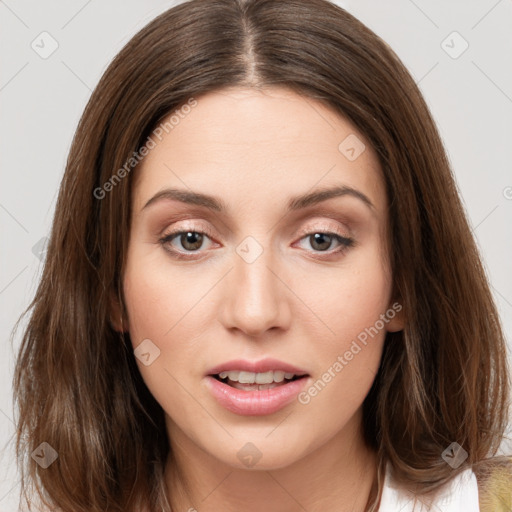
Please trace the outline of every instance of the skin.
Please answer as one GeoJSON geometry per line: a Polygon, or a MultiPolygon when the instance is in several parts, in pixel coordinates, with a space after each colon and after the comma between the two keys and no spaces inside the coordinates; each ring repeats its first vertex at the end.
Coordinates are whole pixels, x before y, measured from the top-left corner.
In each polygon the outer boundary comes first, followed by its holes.
{"type": "Polygon", "coordinates": [[[295,401],[276,413],[262,416],[242,416],[222,408],[208,390],[204,377],[212,366],[233,359],[259,360],[270,356],[306,370],[311,385],[325,373],[365,328],[372,326],[393,304],[386,237],[388,226],[387,199],[378,159],[370,145],[351,123],[317,101],[280,88],[262,90],[231,88],[197,98],[198,103],[146,156],[137,171],[132,202],[133,213],[126,269],[123,279],[127,316],[123,321],[135,348],[147,338],[159,348],[160,354],[148,367],[136,360],[146,384],[163,409],[174,459],[167,460],[166,479],[174,510],[269,512],[363,511],[375,479],[377,458],[362,442],[362,405],[378,369],[386,332],[403,329],[403,317],[398,313],[307,405],[295,401]],[[289,198],[333,185],[347,185],[367,195],[373,208],[354,196],[335,197],[302,210],[287,212],[285,208],[289,198]],[[227,211],[222,213],[168,199],[143,207],[152,196],[169,187],[215,195],[227,205],[227,211]],[[173,229],[192,231],[210,230],[196,252],[180,234],[163,246],[159,240],[173,229]],[[258,241],[263,252],[254,262],[247,263],[235,250],[248,235],[258,241]],[[337,149],[340,143],[352,133],[367,147],[353,162],[337,149]],[[334,232],[353,239],[356,244],[336,253],[342,245],[333,238],[319,247],[310,234],[334,232]],[[236,455],[250,441],[263,456],[250,468],[236,455]],[[189,260],[175,259],[166,248],[191,255],[189,260]],[[178,470],[189,487],[188,494],[175,476],[178,470]]]}

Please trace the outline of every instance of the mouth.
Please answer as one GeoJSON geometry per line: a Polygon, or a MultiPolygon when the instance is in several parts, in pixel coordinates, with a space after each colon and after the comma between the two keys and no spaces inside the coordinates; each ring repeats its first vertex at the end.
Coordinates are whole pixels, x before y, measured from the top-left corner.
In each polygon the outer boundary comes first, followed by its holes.
{"type": "Polygon", "coordinates": [[[220,364],[209,370],[205,376],[208,390],[220,406],[235,414],[245,416],[259,416],[273,414],[293,403],[297,396],[311,381],[311,375],[299,368],[279,360],[268,358],[260,361],[234,360],[220,364]]]}

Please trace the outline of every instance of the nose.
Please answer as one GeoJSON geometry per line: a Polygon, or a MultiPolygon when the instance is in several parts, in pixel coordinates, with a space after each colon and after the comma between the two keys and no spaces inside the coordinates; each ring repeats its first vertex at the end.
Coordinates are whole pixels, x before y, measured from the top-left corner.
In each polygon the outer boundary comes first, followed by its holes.
{"type": "Polygon", "coordinates": [[[267,330],[279,328],[285,330],[289,328],[291,317],[290,299],[293,294],[289,290],[284,273],[279,268],[271,254],[271,250],[265,249],[255,261],[247,260],[237,254],[233,255],[234,267],[225,278],[223,297],[219,320],[229,330],[237,329],[252,337],[262,336],[267,330]]]}

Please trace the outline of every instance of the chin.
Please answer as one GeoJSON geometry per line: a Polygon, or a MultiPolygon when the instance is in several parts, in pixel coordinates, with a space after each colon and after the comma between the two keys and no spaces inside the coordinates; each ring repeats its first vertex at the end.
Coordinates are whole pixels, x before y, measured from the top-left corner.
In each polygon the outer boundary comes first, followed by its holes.
{"type": "Polygon", "coordinates": [[[301,459],[305,454],[305,446],[304,439],[294,442],[286,436],[284,431],[274,439],[270,439],[276,432],[269,435],[267,431],[263,434],[259,435],[254,435],[238,436],[228,440],[225,444],[221,445],[217,444],[215,451],[210,454],[229,466],[237,469],[258,470],[278,470],[292,465],[301,459]]]}

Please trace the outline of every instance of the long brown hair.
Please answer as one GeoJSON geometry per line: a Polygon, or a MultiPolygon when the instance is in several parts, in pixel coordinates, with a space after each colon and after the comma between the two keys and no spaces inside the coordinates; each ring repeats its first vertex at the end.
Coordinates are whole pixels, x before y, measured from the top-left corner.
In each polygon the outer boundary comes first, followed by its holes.
{"type": "Polygon", "coordinates": [[[163,480],[165,460],[170,454],[162,410],[145,385],[137,368],[128,334],[116,332],[110,321],[112,296],[123,306],[122,279],[128,239],[133,168],[125,166],[161,120],[191,99],[228,86],[286,87],[307,98],[318,100],[349,120],[368,138],[379,157],[389,203],[389,243],[395,296],[400,298],[407,322],[402,332],[388,333],[379,372],[364,403],[364,436],[377,453],[381,469],[387,461],[401,484],[424,493],[439,487],[463,470],[495,454],[507,424],[510,386],[503,333],[485,274],[438,131],[415,82],[390,47],[348,12],[325,0],[190,0],[164,12],[133,37],[111,63],[90,98],[75,134],[60,189],[43,273],[35,297],[23,315],[31,312],[18,355],[13,385],[17,410],[17,451],[25,497],[31,500],[36,494],[51,507],[74,512],[169,510],[163,480]],[[454,470],[440,455],[454,441],[469,454],[464,463],[454,470]],[[45,441],[59,456],[47,469],[40,466],[29,455],[45,441]]]}

